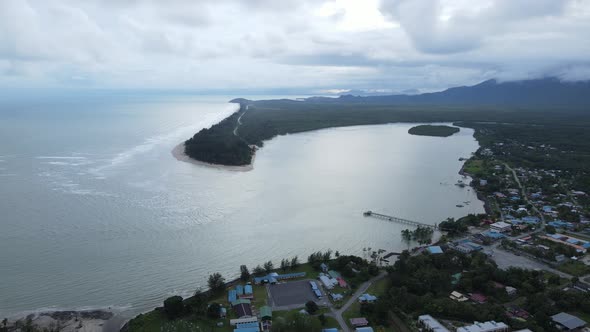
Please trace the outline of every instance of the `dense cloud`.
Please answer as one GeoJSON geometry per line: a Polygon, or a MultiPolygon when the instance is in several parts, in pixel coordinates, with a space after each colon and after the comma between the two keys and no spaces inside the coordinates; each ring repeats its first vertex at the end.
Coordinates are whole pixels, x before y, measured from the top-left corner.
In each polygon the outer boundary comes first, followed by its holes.
{"type": "Polygon", "coordinates": [[[429,90],[455,85],[473,83],[490,78],[517,79],[550,75],[570,79],[590,79],[590,0],[345,0],[323,1],[299,0],[166,0],[97,0],[77,1],[3,0],[0,5],[0,85],[11,87],[72,87],[236,89],[295,88],[336,89],[385,89],[399,91],[410,88],[429,90]]]}

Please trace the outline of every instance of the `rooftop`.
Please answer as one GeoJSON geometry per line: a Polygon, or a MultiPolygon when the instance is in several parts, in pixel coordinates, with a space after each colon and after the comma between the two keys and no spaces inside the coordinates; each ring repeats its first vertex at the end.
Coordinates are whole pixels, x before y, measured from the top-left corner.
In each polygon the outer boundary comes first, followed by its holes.
{"type": "Polygon", "coordinates": [[[586,322],[581,319],[577,317],[564,312],[561,312],[561,313],[551,316],[552,320],[556,323],[570,330],[582,327],[586,325],[586,322]]]}

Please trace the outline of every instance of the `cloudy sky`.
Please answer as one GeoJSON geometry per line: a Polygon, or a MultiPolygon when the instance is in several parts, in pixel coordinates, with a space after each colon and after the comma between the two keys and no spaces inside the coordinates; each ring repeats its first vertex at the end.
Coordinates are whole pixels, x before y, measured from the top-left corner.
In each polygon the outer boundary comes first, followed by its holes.
{"type": "Polygon", "coordinates": [[[489,78],[514,79],[556,76],[570,80],[590,78],[590,0],[214,0],[0,0],[0,87],[56,87],[238,89],[307,88],[320,89],[383,89],[397,91],[416,88],[424,91],[475,83],[489,78]]]}

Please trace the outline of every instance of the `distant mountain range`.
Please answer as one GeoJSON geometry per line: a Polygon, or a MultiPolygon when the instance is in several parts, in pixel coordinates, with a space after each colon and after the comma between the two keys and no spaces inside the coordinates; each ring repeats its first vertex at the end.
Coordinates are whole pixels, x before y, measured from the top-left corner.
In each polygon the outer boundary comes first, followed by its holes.
{"type": "Polygon", "coordinates": [[[503,82],[495,80],[489,80],[473,86],[465,86],[450,88],[441,92],[427,93],[412,95],[407,94],[380,96],[368,96],[342,95],[338,98],[312,97],[307,100],[318,102],[339,102],[393,104],[425,104],[448,105],[483,105],[556,107],[583,108],[590,107],[590,81],[565,82],[555,78],[545,78],[543,79],[503,82]]]}

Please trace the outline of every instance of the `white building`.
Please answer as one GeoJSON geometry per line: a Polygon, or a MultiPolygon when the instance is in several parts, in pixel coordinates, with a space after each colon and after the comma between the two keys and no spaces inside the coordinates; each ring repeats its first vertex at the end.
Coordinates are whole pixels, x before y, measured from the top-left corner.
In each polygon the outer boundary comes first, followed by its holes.
{"type": "Polygon", "coordinates": [[[474,322],[473,325],[457,328],[456,332],[506,332],[510,330],[509,326],[502,322],[489,321],[487,322],[474,322]]]}
{"type": "Polygon", "coordinates": [[[431,316],[429,315],[423,315],[419,316],[418,321],[418,322],[420,326],[422,326],[424,331],[431,332],[449,332],[449,330],[447,329],[439,322],[431,316]]]}
{"type": "Polygon", "coordinates": [[[507,232],[511,231],[512,227],[512,225],[508,223],[504,222],[497,222],[490,225],[491,230],[494,231],[504,233],[502,232],[507,232]]]}

